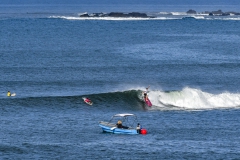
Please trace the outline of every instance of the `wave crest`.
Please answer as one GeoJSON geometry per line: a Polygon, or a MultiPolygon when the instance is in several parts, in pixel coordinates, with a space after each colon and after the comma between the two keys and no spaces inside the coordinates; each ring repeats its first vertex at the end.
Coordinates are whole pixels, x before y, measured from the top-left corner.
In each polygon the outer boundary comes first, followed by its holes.
{"type": "Polygon", "coordinates": [[[204,109],[208,109],[229,108],[235,108],[240,106],[240,94],[235,94],[226,92],[226,93],[217,94],[213,94],[201,91],[201,90],[186,87],[180,91],[174,91],[166,92],[156,91],[152,93],[149,94],[150,99],[155,106],[160,107],[172,106],[183,109],[195,109],[199,110],[204,109]]]}

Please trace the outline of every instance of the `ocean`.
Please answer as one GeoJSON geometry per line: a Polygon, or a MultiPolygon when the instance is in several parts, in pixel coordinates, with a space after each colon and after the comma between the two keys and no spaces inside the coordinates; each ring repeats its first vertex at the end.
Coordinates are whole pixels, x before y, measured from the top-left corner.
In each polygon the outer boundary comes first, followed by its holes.
{"type": "Polygon", "coordinates": [[[239,12],[240,5],[238,1],[225,2],[213,0],[197,2],[185,0],[180,2],[152,0],[148,2],[141,0],[115,2],[111,1],[68,1],[61,0],[58,4],[54,1],[7,1],[3,0],[0,4],[0,111],[1,122],[0,139],[0,159],[240,159],[240,124],[240,94],[238,85],[240,84],[240,50],[239,46],[240,36],[240,15],[217,16],[209,16],[205,11],[239,12]],[[98,125],[100,121],[108,121],[114,115],[120,113],[131,113],[137,115],[140,125],[148,130],[146,135],[131,135],[104,133],[98,125]],[[81,14],[104,13],[115,12],[138,12],[145,13],[156,18],[146,18],[80,17],[81,14]],[[142,99],[142,92],[149,86],[148,97],[154,106],[148,107],[142,99]],[[94,102],[92,106],[85,104],[82,97],[88,97],[94,102]],[[189,9],[197,10],[196,14],[186,14],[189,9]],[[17,94],[11,97],[7,97],[7,91],[17,94]]]}

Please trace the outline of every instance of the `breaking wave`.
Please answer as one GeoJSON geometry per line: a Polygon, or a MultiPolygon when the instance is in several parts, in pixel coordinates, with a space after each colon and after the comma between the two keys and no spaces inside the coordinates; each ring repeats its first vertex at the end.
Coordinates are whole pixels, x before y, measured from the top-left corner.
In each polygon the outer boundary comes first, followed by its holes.
{"type": "Polygon", "coordinates": [[[94,103],[93,107],[105,108],[108,107],[121,109],[148,110],[198,110],[221,109],[240,109],[240,93],[232,93],[226,92],[218,94],[214,94],[205,92],[199,89],[197,89],[186,87],[181,90],[177,91],[169,91],[151,90],[148,94],[149,98],[153,105],[152,107],[148,107],[144,102],[142,96],[143,91],[139,89],[135,90],[130,90],[104,93],[83,95],[63,96],[56,96],[34,97],[22,97],[6,98],[2,98],[0,104],[3,106],[10,106],[14,105],[16,106],[20,105],[25,107],[40,106],[52,107],[56,106],[69,107],[77,107],[87,105],[83,102],[82,97],[89,97],[94,103]]]}

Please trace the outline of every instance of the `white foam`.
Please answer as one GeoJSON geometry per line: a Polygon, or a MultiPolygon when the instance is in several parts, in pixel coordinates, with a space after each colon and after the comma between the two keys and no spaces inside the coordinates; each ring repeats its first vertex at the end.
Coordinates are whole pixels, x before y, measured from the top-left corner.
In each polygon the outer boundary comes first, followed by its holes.
{"type": "Polygon", "coordinates": [[[124,18],[118,17],[120,18],[116,17],[80,17],[64,16],[51,16],[48,18],[60,18],[70,20],[150,20],[154,18],[140,18],[130,17],[124,18]]]}
{"type": "Polygon", "coordinates": [[[201,91],[202,90],[185,87],[183,90],[179,91],[166,92],[158,91],[151,91],[149,94],[149,98],[153,105],[159,107],[160,107],[172,106],[184,109],[199,109],[197,110],[206,109],[229,108],[233,108],[240,107],[240,94],[235,93],[227,93],[229,92],[218,94],[213,94],[201,91]]]}
{"type": "Polygon", "coordinates": [[[240,20],[240,17],[236,17],[234,18],[224,18],[221,20],[240,20]]]}
{"type": "Polygon", "coordinates": [[[179,19],[181,18],[171,17],[164,17],[148,18],[143,18],[129,17],[123,18],[125,17],[121,18],[123,17],[80,17],[64,16],[51,16],[48,18],[57,18],[61,19],[74,20],[105,20],[120,21],[125,21],[130,20],[128,21],[141,20],[168,20],[179,19]]]}
{"type": "Polygon", "coordinates": [[[169,12],[173,15],[187,15],[187,13],[185,12],[169,12]]]}
{"type": "Polygon", "coordinates": [[[200,15],[196,16],[192,16],[196,19],[205,19],[205,17],[203,16],[198,16],[200,15]]]}
{"type": "Polygon", "coordinates": [[[240,17],[205,17],[206,20],[236,20],[236,21],[240,20],[240,17]]]}
{"type": "Polygon", "coordinates": [[[168,12],[160,12],[157,14],[164,15],[172,15],[172,13],[168,12]]]}

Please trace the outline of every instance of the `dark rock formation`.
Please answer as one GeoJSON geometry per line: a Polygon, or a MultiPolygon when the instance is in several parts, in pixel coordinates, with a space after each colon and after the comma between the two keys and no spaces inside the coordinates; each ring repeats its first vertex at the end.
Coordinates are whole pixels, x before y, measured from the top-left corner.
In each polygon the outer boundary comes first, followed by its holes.
{"type": "Polygon", "coordinates": [[[209,16],[213,16],[213,13],[209,13],[209,16]]]}
{"type": "Polygon", "coordinates": [[[231,14],[226,12],[227,13],[225,13],[220,10],[216,11],[211,11],[213,12],[209,13],[209,16],[228,16],[231,14]]]}
{"type": "Polygon", "coordinates": [[[125,14],[121,12],[112,12],[107,15],[110,17],[134,17],[147,18],[148,17],[147,14],[143,13],[134,12],[125,14]]]}
{"type": "Polygon", "coordinates": [[[230,16],[230,13],[222,13],[221,16],[230,16]]]}
{"type": "Polygon", "coordinates": [[[222,15],[224,13],[220,10],[216,11],[212,11],[211,13],[214,15],[222,15]]]}
{"type": "Polygon", "coordinates": [[[120,12],[112,12],[107,15],[110,17],[126,17],[124,13],[120,12]]]}
{"type": "Polygon", "coordinates": [[[134,12],[126,14],[131,17],[136,17],[147,18],[148,17],[147,14],[143,13],[134,12]]]}
{"type": "Polygon", "coordinates": [[[222,12],[222,10],[217,10],[219,11],[210,11],[212,12],[208,11],[203,12],[204,14],[208,14],[210,16],[225,16],[236,15],[240,15],[240,13],[236,12],[222,12]]]}
{"type": "Polygon", "coordinates": [[[194,10],[191,9],[186,12],[188,14],[194,14],[198,13],[194,10]]]}
{"type": "Polygon", "coordinates": [[[85,13],[81,15],[79,16],[81,17],[88,17],[90,16],[86,13],[85,13]]]}
{"type": "Polygon", "coordinates": [[[153,17],[147,16],[147,14],[145,13],[133,12],[129,13],[117,12],[111,12],[106,14],[104,13],[95,13],[89,14],[85,13],[79,16],[82,17],[117,17],[115,18],[119,17],[130,18],[130,17],[139,18],[155,18],[153,17]]]}

